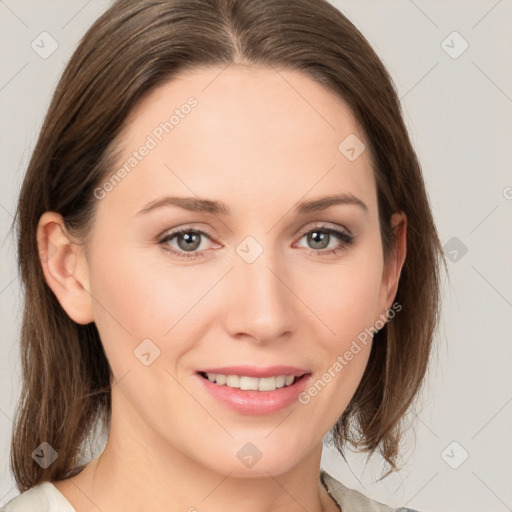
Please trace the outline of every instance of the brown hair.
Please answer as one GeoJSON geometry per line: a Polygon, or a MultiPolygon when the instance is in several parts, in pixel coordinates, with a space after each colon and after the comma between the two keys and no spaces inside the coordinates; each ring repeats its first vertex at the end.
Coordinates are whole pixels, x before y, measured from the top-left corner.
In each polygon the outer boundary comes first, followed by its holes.
{"type": "Polygon", "coordinates": [[[68,317],[44,279],[38,252],[35,230],[44,211],[60,212],[69,231],[86,241],[94,222],[96,202],[93,191],[112,170],[114,150],[128,115],[144,96],[188,67],[241,63],[293,69],[307,74],[341,97],[352,110],[365,135],[373,158],[384,257],[387,262],[395,244],[390,222],[392,212],[404,211],[407,217],[407,253],[396,298],[403,310],[375,335],[368,365],[352,400],[332,430],[336,446],[341,453],[347,441],[370,454],[377,450],[395,470],[403,417],[417,395],[424,378],[439,314],[439,261],[444,260],[419,165],[403,121],[398,96],[384,66],[365,39],[349,20],[326,0],[119,0],[92,25],[69,61],[54,94],[24,179],[15,220],[18,233],[18,257],[25,298],[21,335],[23,388],[16,412],[11,449],[11,467],[21,492],[43,481],[68,478],[81,469],[78,463],[96,420],[103,420],[108,427],[111,410],[111,372],[95,324],[79,325],[68,317]],[[44,469],[30,455],[41,442],[48,442],[58,453],[57,460],[44,469]]]}

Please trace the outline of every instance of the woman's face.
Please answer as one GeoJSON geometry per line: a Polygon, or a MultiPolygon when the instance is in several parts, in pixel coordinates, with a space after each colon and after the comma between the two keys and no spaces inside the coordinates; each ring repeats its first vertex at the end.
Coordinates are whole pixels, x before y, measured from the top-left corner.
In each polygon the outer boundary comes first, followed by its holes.
{"type": "Polygon", "coordinates": [[[220,472],[243,476],[278,474],[293,467],[320,448],[322,439],[349,403],[361,379],[370,352],[371,338],[363,332],[382,320],[395,295],[397,275],[385,273],[378,219],[376,187],[369,154],[361,145],[364,138],[346,104],[316,82],[297,71],[234,66],[191,70],[153,91],[129,117],[115,171],[125,166],[110,183],[96,190],[98,209],[87,258],[88,279],[84,286],[91,293],[91,310],[114,375],[112,431],[135,442],[153,460],[178,454],[190,461],[220,472]],[[336,195],[346,199],[323,204],[308,203],[336,195]],[[210,382],[201,372],[220,374],[219,382],[210,382]],[[292,386],[272,389],[302,375],[292,386]],[[236,386],[257,388],[262,390],[240,390],[236,386]]]}

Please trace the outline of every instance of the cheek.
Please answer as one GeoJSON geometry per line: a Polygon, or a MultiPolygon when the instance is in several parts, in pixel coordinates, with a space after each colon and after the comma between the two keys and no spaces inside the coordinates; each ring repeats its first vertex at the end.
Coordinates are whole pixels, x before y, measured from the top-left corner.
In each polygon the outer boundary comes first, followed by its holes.
{"type": "Polygon", "coordinates": [[[197,306],[216,278],[204,265],[186,269],[166,260],[165,255],[157,252],[157,248],[144,248],[139,250],[134,248],[116,249],[123,246],[110,240],[104,246],[105,250],[95,252],[90,267],[91,290],[94,300],[95,322],[115,374],[128,370],[134,363],[134,351],[145,340],[151,340],[163,356],[173,356],[165,358],[167,363],[172,365],[172,360],[188,348],[190,343],[201,335],[201,324],[198,319],[201,308],[197,306]]]}
{"type": "Polygon", "coordinates": [[[304,406],[313,429],[317,431],[325,431],[334,424],[349,404],[360,382],[368,362],[372,344],[372,328],[378,304],[378,293],[380,282],[380,267],[373,260],[372,265],[348,265],[337,269],[335,274],[331,268],[330,277],[318,275],[316,280],[307,286],[309,303],[321,320],[321,328],[314,332],[315,346],[311,353],[318,371],[305,390],[299,397],[299,403],[304,406]]]}
{"type": "Polygon", "coordinates": [[[355,257],[351,262],[347,260],[338,265],[327,266],[317,271],[314,276],[309,276],[302,286],[304,301],[325,325],[328,334],[324,339],[330,343],[335,340],[333,348],[342,349],[347,342],[356,337],[359,333],[373,324],[379,307],[379,295],[381,283],[382,268],[377,259],[367,261],[363,260],[357,262],[355,257]]]}
{"type": "Polygon", "coordinates": [[[367,364],[371,349],[372,339],[372,328],[378,315],[380,290],[382,274],[382,262],[377,258],[370,256],[376,252],[369,251],[370,258],[361,253],[355,254],[338,265],[334,265],[317,272],[314,279],[309,277],[303,288],[306,303],[322,322],[314,321],[321,326],[315,337],[315,349],[312,353],[319,369],[319,373],[306,391],[302,403],[316,411],[315,416],[328,422],[336,420],[348,404],[359,384],[367,364]]]}

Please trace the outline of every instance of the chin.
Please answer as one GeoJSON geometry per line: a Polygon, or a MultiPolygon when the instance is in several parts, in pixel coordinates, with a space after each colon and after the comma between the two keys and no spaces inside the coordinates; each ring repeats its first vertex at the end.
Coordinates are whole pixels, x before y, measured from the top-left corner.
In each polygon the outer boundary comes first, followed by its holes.
{"type": "MultiPolygon", "coordinates": [[[[282,436],[277,436],[273,439],[261,437],[259,438],[253,437],[254,441],[250,441],[251,437],[245,435],[242,440],[230,440],[223,450],[224,454],[231,452],[233,456],[223,457],[208,461],[203,459],[203,464],[207,465],[216,472],[238,478],[267,478],[271,475],[275,476],[289,472],[305,458],[313,447],[304,445],[298,439],[292,440],[291,434],[287,434],[288,444],[282,436]]],[[[263,435],[268,437],[268,431],[263,435]]],[[[209,453],[215,457],[215,453],[209,453]]],[[[275,432],[269,436],[277,434],[275,432]]]]}

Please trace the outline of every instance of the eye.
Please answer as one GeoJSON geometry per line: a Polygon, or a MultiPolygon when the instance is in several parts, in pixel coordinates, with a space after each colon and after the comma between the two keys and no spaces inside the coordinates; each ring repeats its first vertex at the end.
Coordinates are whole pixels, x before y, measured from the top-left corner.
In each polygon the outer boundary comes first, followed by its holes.
{"type": "Polygon", "coordinates": [[[303,233],[301,239],[306,238],[306,243],[310,245],[311,249],[310,254],[321,256],[321,255],[334,254],[347,250],[348,246],[354,244],[355,236],[345,231],[332,228],[321,225],[307,231],[303,233]],[[335,242],[332,246],[331,242],[335,242]]]}
{"type": "Polygon", "coordinates": [[[164,246],[164,249],[180,257],[193,257],[204,256],[204,247],[201,247],[203,236],[210,239],[210,236],[204,231],[185,227],[174,231],[160,240],[159,243],[164,246]],[[177,246],[170,246],[169,243],[175,241],[177,246]],[[202,251],[197,251],[200,247],[202,251]]]}
{"type": "MultiPolygon", "coordinates": [[[[310,246],[310,254],[318,256],[330,254],[335,254],[347,250],[348,246],[352,245],[356,237],[348,232],[321,225],[302,233],[300,240],[306,237],[306,241],[310,246]]],[[[165,250],[179,257],[189,258],[204,257],[204,253],[206,249],[203,245],[203,238],[211,240],[210,235],[202,230],[185,227],[176,230],[168,234],[159,240],[159,244],[163,246],[165,250]]]]}

